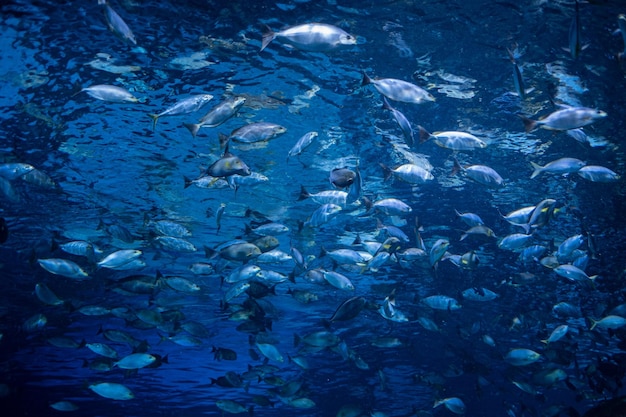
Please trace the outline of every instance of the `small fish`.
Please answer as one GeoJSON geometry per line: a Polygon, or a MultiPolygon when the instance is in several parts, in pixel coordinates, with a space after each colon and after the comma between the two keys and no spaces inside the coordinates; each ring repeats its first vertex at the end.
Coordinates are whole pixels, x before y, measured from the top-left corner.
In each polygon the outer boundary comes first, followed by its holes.
{"type": "Polygon", "coordinates": [[[455,151],[467,150],[468,151],[485,148],[487,147],[486,142],[471,134],[465,132],[453,131],[436,132],[432,134],[425,130],[422,126],[418,126],[420,137],[420,142],[422,143],[432,138],[438,146],[455,151]]]}
{"type": "Polygon", "coordinates": [[[507,48],[508,53],[512,64],[513,70],[513,74],[514,84],[516,91],[518,95],[521,99],[525,99],[527,92],[525,88],[524,80],[520,69],[516,61],[515,55],[512,51],[507,48]]]}
{"type": "Polygon", "coordinates": [[[608,168],[602,166],[586,165],[576,172],[579,176],[589,181],[605,183],[616,182],[622,177],[616,173],[608,168]]]}
{"type": "Polygon", "coordinates": [[[391,78],[377,79],[372,79],[364,73],[361,85],[364,86],[371,84],[375,87],[377,91],[389,99],[402,102],[418,104],[428,101],[435,101],[435,99],[430,93],[414,84],[401,80],[391,78]]]}
{"type": "Polygon", "coordinates": [[[109,4],[107,0],[98,0],[98,4],[104,7],[104,13],[109,29],[121,38],[132,43],[132,44],[136,45],[137,43],[136,39],[133,33],[129,27],[126,23],[119,15],[109,4]]]}
{"type": "Polygon", "coordinates": [[[263,51],[273,40],[277,39],[282,42],[303,51],[324,52],[329,52],[344,47],[355,45],[357,42],[355,37],[349,34],[342,29],[335,26],[321,23],[307,23],[301,25],[293,26],[278,32],[274,32],[270,30],[263,35],[262,44],[260,51],[263,51]]]}
{"type": "Polygon", "coordinates": [[[454,158],[454,167],[452,173],[452,175],[461,170],[466,176],[479,183],[491,187],[500,187],[503,183],[503,179],[493,168],[483,165],[467,165],[464,167],[461,166],[456,158],[454,158]]]}
{"type": "Polygon", "coordinates": [[[100,84],[102,85],[94,85],[83,88],[80,92],[85,92],[95,98],[100,100],[118,103],[126,103],[124,102],[136,103],[140,101],[124,88],[112,85],[100,84]]]}
{"type": "Polygon", "coordinates": [[[579,128],[594,123],[594,122],[607,116],[607,113],[601,110],[583,107],[576,107],[562,106],[563,108],[552,113],[546,117],[539,120],[533,120],[521,115],[519,115],[523,122],[527,133],[531,132],[538,128],[561,131],[579,128]]]}
{"type": "Polygon", "coordinates": [[[303,135],[290,150],[287,156],[287,161],[291,157],[300,155],[314,140],[319,135],[317,131],[312,131],[303,135]]]}
{"type": "Polygon", "coordinates": [[[433,295],[422,299],[422,303],[433,309],[438,310],[450,311],[457,310],[461,308],[461,306],[456,299],[443,295],[433,295]]]}
{"type": "Polygon", "coordinates": [[[144,353],[133,353],[112,364],[122,369],[140,369],[149,366],[154,363],[157,359],[156,357],[150,354],[144,353]]]}
{"type": "Polygon", "coordinates": [[[223,155],[223,156],[208,167],[205,174],[215,178],[223,178],[235,175],[249,176],[251,172],[250,168],[238,157],[230,153],[227,145],[223,155]]]}
{"type": "Polygon", "coordinates": [[[432,173],[417,165],[413,164],[404,164],[392,169],[381,163],[379,164],[385,172],[385,180],[392,176],[412,185],[424,184],[426,182],[434,180],[432,173]]]}
{"type": "Polygon", "coordinates": [[[313,194],[307,191],[305,187],[301,185],[301,190],[297,201],[301,201],[306,199],[310,199],[314,201],[319,204],[327,204],[332,203],[341,206],[342,208],[346,206],[348,193],[344,191],[338,190],[330,190],[318,192],[313,194]]]}
{"type": "Polygon", "coordinates": [[[116,400],[129,400],[134,398],[134,395],[131,390],[122,384],[106,382],[101,382],[103,383],[98,383],[89,385],[88,388],[97,394],[105,398],[116,400]]]}
{"type": "Polygon", "coordinates": [[[587,163],[575,158],[561,158],[550,162],[543,166],[541,166],[533,162],[531,164],[534,170],[530,178],[532,179],[536,177],[540,174],[544,172],[552,173],[557,174],[567,174],[577,172],[587,163]]]}
{"type": "Polygon", "coordinates": [[[284,134],[287,130],[285,127],[274,123],[264,122],[257,122],[255,123],[251,123],[235,130],[228,136],[221,134],[219,136],[220,145],[223,147],[231,140],[236,142],[249,144],[266,141],[270,140],[280,135],[284,134]]]}
{"type": "Polygon", "coordinates": [[[312,227],[317,227],[322,225],[328,222],[334,216],[342,210],[342,207],[336,204],[331,203],[327,203],[322,205],[312,213],[308,220],[302,225],[312,227]]]}
{"type": "Polygon", "coordinates": [[[82,280],[89,279],[89,276],[79,265],[72,261],[58,258],[52,258],[48,259],[38,259],[37,261],[40,265],[43,268],[47,271],[54,274],[77,280],[82,280]]]}
{"type": "Polygon", "coordinates": [[[623,42],[624,46],[624,50],[621,52],[617,54],[618,60],[622,60],[626,54],[626,16],[625,14],[622,14],[618,15],[618,24],[619,28],[618,30],[622,35],[623,42]]]}
{"type": "Polygon", "coordinates": [[[404,114],[398,110],[392,107],[383,95],[383,109],[388,110],[391,112],[402,131],[407,146],[412,147],[414,143],[414,135],[413,130],[410,123],[404,114]]]}
{"type": "Polygon", "coordinates": [[[626,325],[626,318],[621,317],[616,315],[608,315],[599,320],[589,319],[592,323],[589,330],[593,330],[596,328],[610,329],[612,330],[617,329],[626,325]]]}
{"type": "Polygon", "coordinates": [[[330,173],[329,180],[332,185],[338,188],[342,189],[352,185],[355,179],[356,175],[355,171],[349,169],[344,167],[345,168],[337,168],[333,169],[330,173]]]}
{"type": "Polygon", "coordinates": [[[435,408],[443,404],[447,409],[456,414],[462,415],[465,414],[466,407],[464,403],[460,398],[456,397],[450,397],[435,401],[433,408],[435,408]]]}
{"type": "Polygon", "coordinates": [[[581,26],[579,10],[579,4],[577,0],[575,2],[575,14],[570,25],[568,38],[569,40],[569,48],[562,48],[571,53],[572,58],[577,59],[582,51],[588,47],[588,45],[582,45],[581,38],[581,26]]]}
{"type": "Polygon", "coordinates": [[[195,139],[197,133],[201,127],[214,127],[218,126],[235,115],[247,100],[243,97],[235,96],[227,99],[218,104],[202,117],[197,124],[185,123],[184,125],[190,132],[195,139]]]}
{"type": "Polygon", "coordinates": [[[133,249],[125,249],[116,251],[110,254],[98,262],[97,265],[100,267],[112,269],[118,269],[129,263],[137,258],[142,255],[142,251],[133,249]]]}
{"type": "Polygon", "coordinates": [[[167,108],[167,109],[157,114],[151,114],[147,115],[153,120],[153,128],[155,130],[158,119],[166,115],[176,115],[192,113],[200,109],[211,100],[213,99],[213,95],[209,94],[199,94],[184,99],[167,108]]]}
{"type": "Polygon", "coordinates": [[[32,165],[24,163],[0,163],[0,176],[10,181],[14,180],[28,173],[35,169],[32,165]]]}
{"type": "Polygon", "coordinates": [[[511,349],[505,356],[504,359],[509,363],[514,366],[524,366],[528,365],[537,361],[541,358],[540,354],[530,349],[520,348],[511,349]]]}

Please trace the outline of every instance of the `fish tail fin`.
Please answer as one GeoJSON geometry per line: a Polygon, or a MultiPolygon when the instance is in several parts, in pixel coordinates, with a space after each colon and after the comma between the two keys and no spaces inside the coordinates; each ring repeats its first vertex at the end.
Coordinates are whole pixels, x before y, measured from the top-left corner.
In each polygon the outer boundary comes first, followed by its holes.
{"type": "Polygon", "coordinates": [[[383,100],[382,109],[388,110],[392,110],[392,108],[385,96],[382,96],[382,102],[383,100]]]}
{"type": "Polygon", "coordinates": [[[184,189],[188,188],[193,182],[194,181],[184,175],[184,189]]]}
{"type": "Polygon", "coordinates": [[[262,44],[261,48],[259,52],[263,51],[269,44],[270,43],[275,39],[276,35],[269,27],[265,27],[267,28],[267,32],[263,34],[262,39],[262,44]]]}
{"type": "Polygon", "coordinates": [[[361,84],[361,86],[365,86],[371,83],[372,80],[369,77],[366,73],[363,73],[363,78],[361,84]]]}
{"type": "Polygon", "coordinates": [[[541,166],[533,162],[531,162],[532,167],[534,170],[530,178],[532,179],[539,175],[543,170],[544,167],[541,166]]]}
{"type": "Polygon", "coordinates": [[[392,174],[392,170],[384,164],[383,163],[379,163],[384,172],[384,181],[386,181],[390,178],[392,174]]]}
{"type": "Polygon", "coordinates": [[[159,117],[161,117],[157,114],[148,114],[148,116],[152,119],[153,123],[153,130],[157,129],[156,128],[156,125],[159,117]]]}
{"type": "Polygon", "coordinates": [[[599,322],[600,321],[597,321],[589,317],[588,319],[591,323],[590,330],[592,330],[596,327],[599,322]]]}
{"type": "Polygon", "coordinates": [[[298,198],[297,201],[301,201],[306,199],[310,197],[311,195],[302,184],[301,186],[301,190],[298,198]]]}
{"type": "Polygon", "coordinates": [[[518,115],[522,120],[524,124],[526,133],[529,133],[536,129],[537,123],[537,121],[533,120],[522,115],[518,115]]]}
{"type": "Polygon", "coordinates": [[[420,138],[420,144],[426,142],[432,135],[424,128],[420,125],[418,125],[418,129],[420,138]]]}
{"type": "Polygon", "coordinates": [[[459,162],[455,156],[454,158],[454,163],[453,168],[451,172],[451,175],[455,175],[462,170],[462,168],[459,162]]]}
{"type": "Polygon", "coordinates": [[[224,149],[228,143],[230,139],[230,137],[222,133],[219,133],[218,136],[221,150],[222,149],[224,149]]]}
{"type": "Polygon", "coordinates": [[[200,128],[200,124],[186,123],[184,123],[184,125],[190,132],[194,138],[196,137],[197,133],[200,128]]]}

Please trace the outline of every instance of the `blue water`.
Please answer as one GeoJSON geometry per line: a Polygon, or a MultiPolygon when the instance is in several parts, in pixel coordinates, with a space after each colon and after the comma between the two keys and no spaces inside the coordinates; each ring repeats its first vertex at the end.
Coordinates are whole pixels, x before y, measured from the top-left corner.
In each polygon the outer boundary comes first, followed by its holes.
{"type": "MultiPolygon", "coordinates": [[[[0,216],[7,221],[9,236],[0,246],[0,282],[2,294],[0,404],[11,416],[64,415],[49,405],[66,400],[79,407],[68,416],[174,416],[223,415],[215,401],[229,399],[253,410],[254,415],[366,416],[455,415],[436,400],[458,396],[471,416],[581,415],[600,400],[624,394],[624,330],[590,329],[591,320],[622,312],[625,253],[624,180],[605,184],[546,172],[531,180],[531,161],[542,165],[562,157],[573,157],[624,174],[624,64],[615,58],[624,48],[616,17],[625,10],[609,3],[580,4],[582,43],[590,45],[575,59],[565,50],[574,10],[573,1],[479,2],[342,1],[244,2],[139,2],[114,0],[110,4],[134,32],[136,46],[109,31],[98,2],[14,1],[1,6],[0,103],[0,162],[28,163],[55,185],[15,178],[1,191],[0,216]],[[276,236],[284,253],[293,246],[309,258],[310,268],[334,269],[352,280],[354,292],[308,281],[303,273],[274,287],[274,293],[255,300],[244,293],[224,305],[224,295],[233,284],[222,282],[241,262],[228,263],[204,252],[234,239],[255,240],[244,232],[246,225],[258,226],[263,219],[286,224],[290,232],[276,236]],[[585,234],[581,254],[590,257],[584,272],[597,276],[594,287],[566,280],[534,259],[522,262],[517,253],[498,248],[498,239],[523,230],[504,221],[500,215],[549,198],[557,200],[562,212],[534,231],[534,243],[546,245],[548,254],[570,235],[585,234]],[[321,251],[353,247],[354,238],[382,242],[387,237],[376,223],[398,226],[409,238],[398,251],[417,247],[416,224],[428,252],[438,239],[449,239],[451,256],[475,251],[480,261],[475,269],[462,269],[446,258],[434,269],[425,261],[406,266],[392,259],[375,271],[363,266],[334,265],[321,251]],[[360,87],[364,71],[372,78],[397,78],[426,88],[437,100],[420,104],[392,103],[416,129],[469,131],[489,143],[485,149],[454,153],[429,141],[408,148],[396,123],[373,86],[360,87]],[[286,126],[286,134],[254,146],[231,142],[229,150],[268,181],[236,189],[185,187],[184,178],[197,179],[208,165],[223,155],[217,136],[258,120],[286,126]],[[332,189],[328,175],[333,168],[358,167],[363,180],[362,198],[399,198],[413,209],[409,215],[393,217],[358,205],[347,207],[322,226],[301,226],[320,205],[311,200],[297,201],[302,185],[311,193],[332,189]],[[332,53],[296,51],[275,40],[259,54],[263,32],[308,22],[332,23],[357,37],[358,44],[332,53]],[[129,344],[107,340],[99,330],[122,330],[147,343],[138,350],[167,357],[169,363],[136,371],[92,369],[101,357],[86,347],[56,347],[49,340],[62,335],[78,342],[109,344],[121,358],[134,351],[129,344]],[[536,119],[555,111],[553,103],[602,109],[609,115],[584,129],[589,141],[580,143],[564,133],[542,129],[526,134],[518,113],[536,119]],[[62,252],[57,245],[75,240],[86,240],[104,251],[97,260],[119,249],[141,249],[143,265],[126,271],[95,267],[95,260],[62,252]],[[238,114],[217,128],[204,127],[194,139],[182,123],[194,123],[216,104],[237,94],[248,99],[238,114]],[[159,245],[153,224],[165,219],[188,228],[195,252],[168,250],[159,245]],[[181,276],[201,287],[189,295],[162,284],[147,295],[125,291],[122,284],[136,276],[148,281],[159,276],[181,276]],[[410,161],[429,169],[436,179],[418,187],[385,178],[380,162],[393,168],[410,161]],[[483,164],[495,169],[504,179],[503,187],[489,188],[460,174],[451,176],[454,155],[462,165],[483,164]],[[214,99],[197,113],[161,117],[154,130],[148,113],[159,113],[186,96],[209,93],[214,99]],[[98,83],[128,88],[141,102],[118,104],[94,99],[80,89],[98,83]],[[36,260],[51,258],[73,260],[91,277],[82,282],[47,272],[36,260]],[[368,304],[354,319],[324,325],[344,299],[362,295],[368,304]],[[306,349],[293,338],[325,330],[337,335],[342,343],[328,349],[306,349]],[[476,212],[497,237],[461,237],[468,228],[454,212],[476,212]],[[516,94],[507,49],[517,45],[525,86],[533,89],[523,101],[516,94]],[[103,398],[87,387],[100,382],[122,383],[135,397],[126,401],[103,398]],[[198,346],[184,347],[166,338],[188,335],[181,325],[197,321],[207,330],[198,346]],[[515,367],[504,358],[514,348],[531,349],[542,355],[538,362],[515,367]],[[433,310],[420,301],[433,294],[454,297],[463,306],[458,310],[433,310]],[[396,308],[409,318],[405,323],[385,319],[377,309],[395,289],[396,308]],[[309,130],[320,134],[299,157],[286,158],[290,147],[309,130]],[[495,300],[482,302],[463,299],[462,290],[483,287],[499,294],[495,300]],[[34,292],[42,282],[64,301],[63,305],[46,306],[34,292]],[[254,342],[274,344],[285,360],[265,360],[254,342]],[[138,319],[136,313],[146,309],[160,312],[164,322],[157,328],[138,319]],[[243,376],[241,386],[227,388],[213,382],[230,371],[243,376]],[[581,315],[563,317],[552,312],[559,301],[579,307],[581,315]],[[549,344],[542,343],[558,325],[570,326],[565,338],[549,344]],[[255,304],[257,316],[234,322],[229,315],[255,304]],[[208,275],[194,274],[189,267],[196,262],[210,263],[216,271],[208,275]],[[233,349],[237,360],[215,360],[214,347],[233,349]],[[376,347],[372,343],[382,336],[400,339],[400,347],[376,347]],[[559,369],[567,379],[550,383],[541,380],[542,373],[559,369]],[[38,313],[47,317],[45,327],[28,328],[26,321],[38,313]],[[96,317],[82,314],[83,306],[100,306],[110,312],[96,317]],[[293,291],[306,291],[318,298],[305,304],[294,299],[293,291]],[[292,401],[307,397],[315,406],[299,409],[292,401]],[[306,357],[309,369],[300,367],[288,357],[306,357]],[[438,328],[429,331],[419,321],[429,318],[438,328]],[[286,383],[301,384],[297,391],[285,394],[286,383]],[[265,365],[276,366],[264,374],[249,372],[265,365]],[[120,227],[131,233],[129,240],[114,231],[120,227]]],[[[295,269],[293,260],[257,265],[287,275],[295,269]]]]}

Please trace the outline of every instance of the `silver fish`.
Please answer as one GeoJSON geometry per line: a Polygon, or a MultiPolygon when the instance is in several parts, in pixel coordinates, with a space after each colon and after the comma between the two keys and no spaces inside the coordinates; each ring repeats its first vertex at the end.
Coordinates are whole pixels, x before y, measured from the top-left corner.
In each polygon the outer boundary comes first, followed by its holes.
{"type": "Polygon", "coordinates": [[[275,39],[301,50],[319,52],[326,52],[356,44],[356,38],[346,32],[342,29],[335,26],[321,23],[308,23],[300,25],[293,26],[278,32],[269,31],[263,35],[262,44],[260,51],[264,50],[271,42],[275,39]]]}
{"type": "Polygon", "coordinates": [[[393,100],[402,102],[418,104],[427,101],[435,101],[435,99],[430,93],[414,84],[401,80],[390,78],[376,79],[372,79],[364,73],[361,85],[364,86],[371,84],[375,87],[377,91],[386,97],[393,100]]]}

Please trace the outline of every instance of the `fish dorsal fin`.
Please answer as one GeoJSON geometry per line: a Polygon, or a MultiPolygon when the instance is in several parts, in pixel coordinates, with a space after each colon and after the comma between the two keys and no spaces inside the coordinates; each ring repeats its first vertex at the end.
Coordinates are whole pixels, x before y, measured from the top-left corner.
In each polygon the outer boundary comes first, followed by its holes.
{"type": "Polygon", "coordinates": [[[235,156],[229,152],[229,146],[228,142],[225,146],[224,152],[222,156],[223,158],[228,157],[230,157],[235,156]]]}

